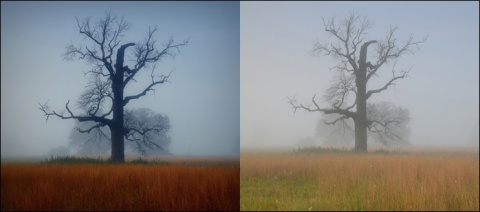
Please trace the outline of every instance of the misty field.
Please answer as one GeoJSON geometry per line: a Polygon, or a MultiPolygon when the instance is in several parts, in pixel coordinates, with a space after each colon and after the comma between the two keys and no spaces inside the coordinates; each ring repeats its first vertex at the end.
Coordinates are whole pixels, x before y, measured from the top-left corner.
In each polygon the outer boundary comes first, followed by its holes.
{"type": "Polygon", "coordinates": [[[152,164],[148,165],[128,164],[1,164],[1,210],[124,210],[224,210],[239,210],[239,169],[237,160],[236,165],[217,165],[213,164],[201,165],[198,161],[196,165],[187,165],[170,164],[164,165],[152,164]]]}
{"type": "Polygon", "coordinates": [[[240,210],[474,210],[479,211],[479,158],[477,152],[454,153],[450,154],[446,151],[426,154],[417,152],[388,154],[324,153],[241,153],[240,185],[241,187],[240,204],[240,210]]]}

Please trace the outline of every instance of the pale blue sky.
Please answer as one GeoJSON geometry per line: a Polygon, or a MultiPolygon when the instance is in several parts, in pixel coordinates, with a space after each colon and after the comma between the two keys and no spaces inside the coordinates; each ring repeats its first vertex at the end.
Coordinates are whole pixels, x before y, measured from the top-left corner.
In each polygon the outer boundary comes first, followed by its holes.
{"type": "MultiPolygon", "coordinates": [[[[86,44],[87,40],[80,36],[75,18],[81,19],[91,15],[93,21],[104,17],[104,12],[110,10],[114,14],[124,17],[133,26],[122,39],[122,43],[142,41],[148,31],[148,27],[158,27],[155,37],[158,47],[173,36],[179,43],[190,36],[190,42],[174,60],[167,59],[157,64],[157,74],[167,74],[172,70],[171,83],[155,86],[156,91],[140,99],[129,103],[128,108],[146,107],[169,116],[172,127],[172,141],[170,149],[174,154],[209,155],[239,155],[239,92],[240,50],[239,29],[240,19],[239,2],[1,2],[1,131],[2,155],[9,154],[37,155],[46,153],[50,148],[60,145],[68,145],[68,137],[74,124],[74,120],[62,120],[52,117],[46,122],[42,112],[38,108],[38,102],[43,103],[48,100],[51,108],[63,110],[66,101],[76,102],[87,82],[82,73],[90,68],[84,60],[65,61],[62,56],[68,44],[86,44]]],[[[128,88],[126,94],[138,93],[149,80],[149,73],[138,79],[139,83],[128,88]]]]}
{"type": "MultiPolygon", "coordinates": [[[[372,97],[370,102],[381,101],[390,101],[399,106],[406,107],[411,111],[411,143],[419,145],[478,145],[478,140],[479,105],[479,2],[241,2],[241,148],[264,146],[275,146],[294,147],[300,139],[314,136],[316,123],[322,118],[321,113],[310,113],[298,110],[295,115],[287,100],[287,96],[291,97],[295,96],[299,102],[308,104],[315,93],[320,97],[328,86],[333,74],[328,68],[335,65],[335,60],[329,56],[314,57],[309,54],[314,42],[326,43],[333,40],[323,29],[322,16],[328,19],[335,16],[338,21],[346,18],[351,10],[367,18],[375,24],[368,32],[365,40],[385,38],[391,25],[398,25],[397,38],[403,42],[411,34],[418,39],[428,36],[427,42],[422,44],[414,56],[406,55],[398,61],[397,68],[407,69],[414,65],[409,78],[397,82],[395,86],[386,91],[372,97]]],[[[390,67],[379,70],[380,77],[366,87],[374,90],[391,78],[390,67]]]]}

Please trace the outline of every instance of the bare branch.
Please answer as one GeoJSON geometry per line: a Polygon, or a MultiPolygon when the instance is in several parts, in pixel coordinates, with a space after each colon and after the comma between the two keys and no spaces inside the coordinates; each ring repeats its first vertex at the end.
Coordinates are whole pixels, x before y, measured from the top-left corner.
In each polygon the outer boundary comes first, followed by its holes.
{"type": "Polygon", "coordinates": [[[328,125],[334,125],[339,121],[346,120],[344,119],[348,119],[351,117],[345,116],[340,116],[340,117],[331,122],[324,120],[323,122],[328,125]]]}
{"type": "MultiPolygon", "coordinates": [[[[65,59],[70,60],[78,55],[78,59],[84,59],[98,67],[105,67],[108,71],[111,79],[113,79],[114,70],[112,66],[112,55],[116,48],[120,42],[119,37],[123,36],[123,32],[129,30],[130,24],[124,21],[123,17],[119,20],[114,16],[107,12],[105,18],[97,22],[92,26],[90,21],[90,17],[85,18],[81,23],[76,17],[78,28],[80,33],[93,42],[94,46],[86,46],[83,48],[71,45],[67,46],[67,50],[64,55],[65,59]]],[[[101,73],[103,77],[108,75],[98,71],[93,72],[86,72],[88,73],[97,74],[101,73]]]]}
{"type": "Polygon", "coordinates": [[[394,69],[395,68],[395,64],[392,70],[392,75],[393,75],[392,79],[387,82],[384,86],[378,89],[368,91],[366,95],[366,99],[369,99],[373,94],[382,92],[383,91],[387,89],[390,85],[394,85],[394,83],[393,82],[399,79],[403,79],[403,78],[407,77],[408,73],[411,71],[412,67],[407,71],[404,71],[400,74],[402,75],[396,75],[396,73],[394,69]]]}
{"type": "Polygon", "coordinates": [[[86,130],[83,130],[78,127],[76,128],[79,132],[84,133],[89,133],[94,129],[100,128],[101,127],[106,126],[106,125],[102,123],[99,123],[95,125],[86,130]]]}
{"type": "Polygon", "coordinates": [[[133,79],[137,72],[149,64],[154,64],[162,59],[163,57],[168,56],[175,58],[176,54],[180,53],[180,47],[188,44],[189,40],[188,38],[181,43],[174,44],[174,39],[172,38],[164,45],[164,49],[160,52],[155,50],[155,46],[156,40],[152,37],[158,28],[154,28],[152,31],[149,27],[149,32],[147,37],[143,43],[137,43],[134,50],[134,54],[136,59],[136,63],[133,69],[128,69],[127,71],[128,75],[125,80],[125,85],[131,80],[133,79]]]}
{"type": "Polygon", "coordinates": [[[355,113],[344,109],[337,109],[339,108],[332,109],[328,109],[320,108],[316,102],[315,99],[316,94],[312,97],[312,101],[315,106],[315,108],[305,107],[305,106],[301,104],[297,104],[295,99],[293,98],[288,98],[288,102],[295,110],[296,113],[296,109],[303,109],[309,112],[322,112],[325,114],[332,114],[336,113],[353,118],[356,116],[355,113]]]}
{"type": "Polygon", "coordinates": [[[337,38],[340,44],[335,46],[332,44],[329,46],[325,44],[315,43],[314,47],[311,51],[312,55],[317,55],[323,52],[326,55],[332,55],[337,58],[340,58],[340,62],[348,62],[355,72],[358,68],[356,61],[356,54],[358,45],[363,41],[362,35],[364,35],[366,30],[372,26],[372,23],[368,21],[365,16],[362,20],[359,16],[356,16],[352,11],[349,18],[344,21],[342,25],[337,27],[335,24],[335,19],[333,18],[328,21],[322,18],[324,25],[325,31],[337,38]]]}
{"type": "Polygon", "coordinates": [[[331,83],[330,87],[327,90],[323,97],[326,101],[331,103],[333,108],[340,109],[343,107],[344,103],[346,103],[351,92],[352,93],[356,93],[355,82],[355,76],[350,74],[348,75],[347,76],[345,72],[338,72],[337,76],[335,76],[331,83]]]}
{"type": "Polygon", "coordinates": [[[146,95],[147,92],[153,90],[152,87],[158,84],[162,84],[166,82],[168,82],[168,78],[169,78],[172,72],[171,72],[167,75],[162,75],[160,76],[160,80],[155,81],[153,75],[151,75],[152,83],[147,87],[140,93],[139,94],[125,97],[123,103],[124,105],[128,104],[131,100],[140,98],[142,96],[146,95]]]}
{"type": "Polygon", "coordinates": [[[106,125],[110,125],[112,121],[103,117],[89,116],[79,116],[73,115],[73,114],[68,106],[69,102],[70,101],[68,101],[65,106],[65,107],[69,114],[69,116],[62,115],[64,114],[62,113],[58,113],[55,111],[51,111],[46,103],[42,105],[42,104],[39,103],[40,107],[39,109],[43,112],[46,117],[47,121],[50,116],[54,116],[58,117],[62,119],[75,119],[81,122],[89,121],[93,121],[105,124],[106,125]]]}
{"type": "Polygon", "coordinates": [[[418,41],[414,41],[413,36],[410,36],[408,40],[400,47],[397,47],[397,39],[394,34],[398,28],[397,26],[393,27],[391,25],[389,34],[388,34],[385,39],[377,43],[376,49],[378,57],[376,64],[372,66],[371,70],[367,76],[367,81],[374,75],[375,75],[379,68],[390,60],[395,60],[400,57],[406,53],[415,54],[415,49],[419,49],[419,44],[424,43],[427,39],[426,37],[418,41]]]}
{"type": "Polygon", "coordinates": [[[102,107],[106,99],[110,99],[113,103],[113,94],[111,90],[111,81],[109,80],[104,81],[96,74],[93,79],[89,81],[84,92],[80,97],[78,103],[79,107],[86,111],[88,115],[93,116],[97,115],[97,113],[102,107]]]}

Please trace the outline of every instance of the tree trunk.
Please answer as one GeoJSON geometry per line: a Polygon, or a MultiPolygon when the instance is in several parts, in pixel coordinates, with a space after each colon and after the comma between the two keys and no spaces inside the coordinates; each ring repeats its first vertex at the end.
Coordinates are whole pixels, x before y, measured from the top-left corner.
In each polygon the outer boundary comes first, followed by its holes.
{"type": "Polygon", "coordinates": [[[367,123],[366,100],[366,84],[361,82],[365,81],[366,76],[364,75],[362,76],[357,76],[357,80],[359,84],[357,84],[357,88],[356,105],[357,105],[356,110],[356,117],[354,118],[355,132],[355,151],[362,152],[367,152],[367,123]]]}
{"type": "Polygon", "coordinates": [[[112,89],[114,94],[113,109],[113,117],[112,126],[110,127],[111,131],[111,142],[112,146],[111,159],[112,162],[124,162],[124,131],[123,96],[123,88],[122,84],[123,80],[123,76],[116,76],[112,84],[112,89]]]}
{"type": "Polygon", "coordinates": [[[367,152],[367,129],[368,125],[367,118],[367,112],[366,108],[367,102],[366,88],[367,80],[367,68],[366,61],[368,44],[369,45],[377,41],[370,41],[363,44],[360,51],[360,55],[358,63],[359,64],[358,69],[355,74],[356,74],[355,82],[357,87],[356,100],[356,115],[354,119],[355,127],[355,151],[362,152],[367,152]]]}
{"type": "Polygon", "coordinates": [[[355,121],[355,151],[360,152],[367,152],[367,129],[366,122],[359,121],[355,121]]]}
{"type": "Polygon", "coordinates": [[[124,136],[121,129],[118,129],[118,127],[112,127],[110,128],[111,134],[111,161],[114,162],[124,162],[124,136]]]}
{"type": "Polygon", "coordinates": [[[111,159],[112,162],[124,162],[124,138],[125,134],[124,117],[124,77],[125,69],[123,65],[124,59],[124,53],[126,48],[130,46],[134,46],[134,43],[128,43],[120,47],[117,52],[117,60],[115,66],[116,73],[112,76],[112,91],[114,96],[113,103],[113,117],[111,129],[111,142],[112,146],[111,159]]]}
{"type": "Polygon", "coordinates": [[[356,77],[357,90],[356,101],[356,117],[354,118],[355,130],[355,151],[362,152],[367,152],[367,123],[366,100],[366,71],[364,66],[360,65],[359,71],[356,77]]]}
{"type": "Polygon", "coordinates": [[[123,102],[123,71],[117,68],[117,73],[112,81],[112,90],[114,95],[113,106],[113,117],[112,126],[110,127],[111,131],[111,142],[112,146],[111,159],[112,162],[124,162],[124,115],[123,111],[124,107],[123,102]]]}

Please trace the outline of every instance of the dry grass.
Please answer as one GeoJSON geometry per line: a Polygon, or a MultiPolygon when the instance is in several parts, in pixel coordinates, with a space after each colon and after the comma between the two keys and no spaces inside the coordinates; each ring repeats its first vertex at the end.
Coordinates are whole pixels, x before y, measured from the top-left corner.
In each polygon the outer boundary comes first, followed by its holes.
{"type": "Polygon", "coordinates": [[[291,153],[275,154],[241,154],[241,189],[240,210],[247,210],[474,210],[479,211],[479,162],[478,150],[476,154],[432,155],[415,154],[411,153],[407,155],[397,154],[388,155],[382,154],[295,154],[291,153]]]}
{"type": "Polygon", "coordinates": [[[208,166],[204,167],[183,165],[137,165],[123,164],[117,165],[96,164],[1,164],[1,210],[129,210],[239,210],[239,166],[208,166]]]}

